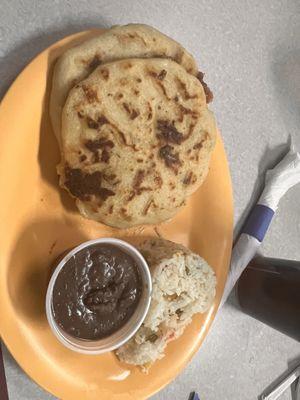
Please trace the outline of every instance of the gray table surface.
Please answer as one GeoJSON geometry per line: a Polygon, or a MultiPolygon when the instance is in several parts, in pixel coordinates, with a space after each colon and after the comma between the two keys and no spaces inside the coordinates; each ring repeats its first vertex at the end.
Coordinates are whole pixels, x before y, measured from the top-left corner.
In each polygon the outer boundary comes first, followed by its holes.
{"type": "MultiPolygon", "coordinates": [[[[300,149],[300,4],[298,0],[229,0],[225,1],[185,0],[179,1],[150,0],[122,0],[118,1],[88,0],[65,1],[55,0],[0,0],[0,94],[3,95],[15,77],[31,58],[54,41],[68,34],[94,26],[108,27],[114,24],[137,22],[151,24],[179,41],[195,55],[203,71],[207,71],[207,80],[215,93],[213,107],[223,136],[231,170],[234,194],[236,228],[243,222],[247,210],[253,201],[262,181],[262,172],[276,160],[286,149],[287,139],[291,136],[300,149]]],[[[209,334],[200,350],[186,369],[166,388],[154,396],[152,400],[185,400],[192,389],[197,390],[202,400],[253,400],[279,375],[290,365],[300,359],[300,347],[299,343],[247,316],[237,309],[233,296],[219,314],[209,334]]],[[[300,185],[290,191],[283,200],[263,246],[263,250],[266,255],[300,260],[300,185]]],[[[4,350],[10,400],[45,400],[54,398],[42,390],[23,373],[9,354],[4,350]]],[[[282,398],[292,399],[288,391],[282,398]]]]}

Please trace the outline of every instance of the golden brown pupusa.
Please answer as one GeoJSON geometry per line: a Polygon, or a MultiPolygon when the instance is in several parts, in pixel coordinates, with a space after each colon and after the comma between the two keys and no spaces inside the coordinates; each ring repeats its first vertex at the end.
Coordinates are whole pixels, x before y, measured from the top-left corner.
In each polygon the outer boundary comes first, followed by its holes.
{"type": "Polygon", "coordinates": [[[63,110],[61,140],[63,158],[58,170],[61,176],[60,182],[75,198],[80,211],[86,217],[100,221],[112,226],[123,228],[141,224],[154,224],[171,218],[185,203],[186,198],[200,186],[207,174],[210,156],[215,144],[216,130],[213,116],[207,107],[204,90],[198,79],[190,74],[181,66],[171,59],[128,59],[99,66],[89,77],[78,84],[71,90],[63,110]]]}

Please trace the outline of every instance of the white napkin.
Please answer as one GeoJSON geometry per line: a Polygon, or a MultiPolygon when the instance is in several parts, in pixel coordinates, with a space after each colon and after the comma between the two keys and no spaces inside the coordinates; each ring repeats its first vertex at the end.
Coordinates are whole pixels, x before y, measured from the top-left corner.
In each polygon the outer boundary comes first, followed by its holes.
{"type": "Polygon", "coordinates": [[[292,146],[290,150],[287,154],[273,169],[267,171],[265,179],[265,186],[257,204],[253,208],[250,213],[246,222],[241,230],[241,234],[232,251],[231,265],[220,306],[224,304],[235,284],[257,251],[265,235],[277,208],[280,200],[289,189],[300,182],[300,153],[295,151],[292,146]]]}

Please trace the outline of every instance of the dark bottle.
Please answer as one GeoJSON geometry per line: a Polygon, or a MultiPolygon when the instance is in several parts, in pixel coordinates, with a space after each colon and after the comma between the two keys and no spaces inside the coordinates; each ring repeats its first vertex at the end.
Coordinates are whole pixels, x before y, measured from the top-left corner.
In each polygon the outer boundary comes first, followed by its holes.
{"type": "Polygon", "coordinates": [[[237,286],[237,295],[240,306],[244,312],[295,339],[300,341],[300,262],[287,260],[259,257],[252,260],[239,279],[237,286]]]}

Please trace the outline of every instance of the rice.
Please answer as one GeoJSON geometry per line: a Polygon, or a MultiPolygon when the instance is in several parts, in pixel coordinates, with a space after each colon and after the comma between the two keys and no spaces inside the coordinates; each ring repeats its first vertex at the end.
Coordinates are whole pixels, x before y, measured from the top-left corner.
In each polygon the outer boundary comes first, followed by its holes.
{"type": "Polygon", "coordinates": [[[118,358],[122,361],[127,363],[141,366],[143,371],[147,371],[154,361],[163,357],[167,343],[179,337],[187,326],[192,320],[192,316],[196,313],[205,313],[211,305],[215,295],[216,280],[214,272],[204,259],[183,246],[166,240],[157,238],[147,240],[139,248],[148,263],[151,271],[153,287],[151,304],[147,315],[141,327],[134,337],[116,351],[118,358]]]}

